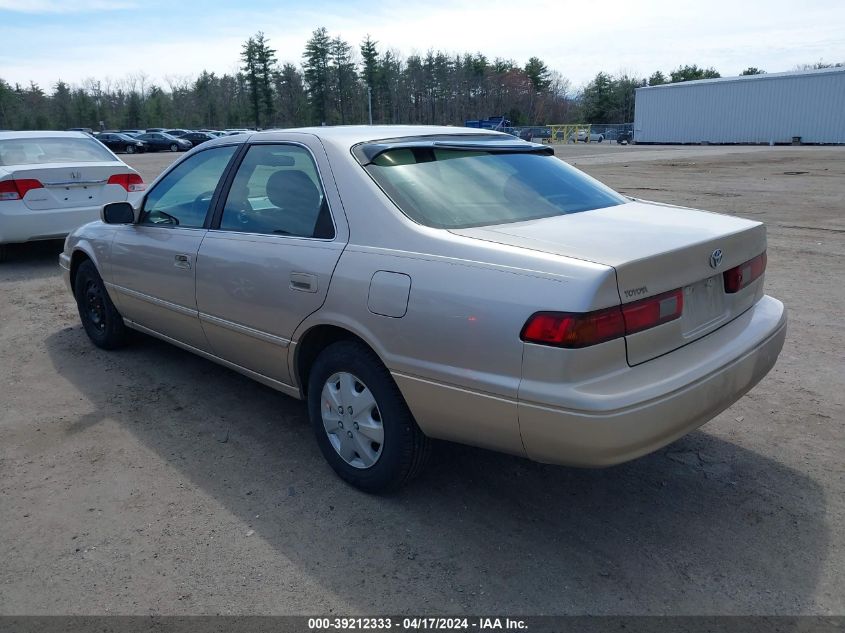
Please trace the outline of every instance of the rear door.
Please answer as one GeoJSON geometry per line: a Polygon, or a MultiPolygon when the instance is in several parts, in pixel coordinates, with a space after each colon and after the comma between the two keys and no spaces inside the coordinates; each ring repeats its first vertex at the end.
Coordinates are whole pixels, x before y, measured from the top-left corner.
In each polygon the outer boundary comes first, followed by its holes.
{"type": "Polygon", "coordinates": [[[232,145],[211,148],[198,153],[181,162],[154,185],[145,198],[138,224],[117,227],[112,245],[110,282],[117,295],[120,309],[125,318],[139,325],[201,350],[208,350],[208,345],[199,322],[195,297],[195,268],[197,251],[207,231],[206,222],[211,203],[227,169],[239,146],[232,145]]]}
{"type": "Polygon", "coordinates": [[[333,271],[347,240],[348,233],[336,188],[331,178],[325,151],[315,137],[299,135],[305,140],[252,144],[245,153],[210,230],[201,245],[197,260],[197,304],[202,325],[215,354],[240,366],[286,384],[292,384],[287,361],[289,341],[299,323],[323,304],[333,271]]]}

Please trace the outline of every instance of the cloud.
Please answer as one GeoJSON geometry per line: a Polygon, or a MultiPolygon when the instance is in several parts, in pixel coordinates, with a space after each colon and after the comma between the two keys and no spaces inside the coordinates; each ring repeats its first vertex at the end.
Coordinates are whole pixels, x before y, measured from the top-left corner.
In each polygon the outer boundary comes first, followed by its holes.
{"type": "MultiPolygon", "coordinates": [[[[602,70],[613,73],[623,70],[646,77],[658,69],[667,72],[683,64],[714,66],[724,75],[738,74],[745,67],[756,66],[771,72],[789,70],[802,63],[845,60],[845,4],[838,0],[806,0],[799,9],[792,0],[761,0],[738,3],[734,0],[709,0],[706,9],[694,2],[606,0],[601,13],[573,11],[566,1],[549,0],[515,3],[510,0],[485,0],[483,12],[475,0],[427,0],[425,12],[407,1],[385,0],[375,4],[361,0],[243,0],[238,4],[205,0],[202,12],[198,2],[173,3],[167,10],[173,24],[191,24],[191,28],[161,28],[161,0],[146,0],[128,16],[104,10],[68,27],[66,18],[16,15],[5,25],[0,56],[0,76],[7,81],[52,86],[58,78],[76,84],[88,77],[120,79],[143,71],[151,81],[165,86],[167,76],[195,76],[204,69],[218,74],[237,72],[242,41],[262,29],[282,62],[301,63],[303,49],[314,28],[325,25],[332,36],[340,35],[356,49],[366,33],[379,42],[380,50],[396,49],[405,56],[434,49],[452,54],[481,52],[491,58],[513,59],[519,66],[535,55],[578,87],[602,70]],[[132,33],[145,35],[136,42],[132,33]]],[[[33,9],[96,11],[99,5],[112,9],[131,6],[129,0],[26,0],[0,0],[0,7],[11,5],[33,9]]]]}
{"type": "Polygon", "coordinates": [[[94,13],[98,12],[133,9],[138,7],[137,3],[129,0],[0,0],[0,10],[12,11],[20,13],[41,14],[94,13]]]}

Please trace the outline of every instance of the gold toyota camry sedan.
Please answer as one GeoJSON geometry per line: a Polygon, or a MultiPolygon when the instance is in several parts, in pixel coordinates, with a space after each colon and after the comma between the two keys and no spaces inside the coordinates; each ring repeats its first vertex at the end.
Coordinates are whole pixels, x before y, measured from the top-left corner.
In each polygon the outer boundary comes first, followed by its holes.
{"type": "Polygon", "coordinates": [[[764,294],[766,232],[760,222],[624,197],[554,157],[552,149],[496,132],[445,127],[356,126],[295,129],[228,136],[202,144],[182,157],[133,201],[104,205],[100,220],[83,226],[68,236],[60,263],[92,343],[108,350],[125,345],[129,328],[166,340],[306,402],[317,441],[330,466],[346,481],[367,491],[390,490],[402,485],[423,469],[432,437],[465,443],[545,462],[590,467],[612,465],[642,456],[692,431],[735,402],[773,368],[786,336],[784,304],[764,294]]]}

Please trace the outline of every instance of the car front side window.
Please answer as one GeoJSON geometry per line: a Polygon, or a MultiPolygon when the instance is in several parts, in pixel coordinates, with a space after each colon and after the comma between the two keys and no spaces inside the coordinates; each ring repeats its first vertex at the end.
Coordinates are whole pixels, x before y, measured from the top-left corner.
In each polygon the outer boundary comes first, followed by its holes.
{"type": "Polygon", "coordinates": [[[214,192],[228,164],[238,146],[223,146],[203,151],[182,162],[171,171],[151,190],[146,199],[140,223],[144,225],[190,228],[199,228],[203,227],[214,192]]]}
{"type": "Polygon", "coordinates": [[[251,146],[237,171],[225,203],[220,225],[220,230],[326,239],[332,239],[336,233],[314,160],[309,152],[301,146],[281,144],[251,146]]]}

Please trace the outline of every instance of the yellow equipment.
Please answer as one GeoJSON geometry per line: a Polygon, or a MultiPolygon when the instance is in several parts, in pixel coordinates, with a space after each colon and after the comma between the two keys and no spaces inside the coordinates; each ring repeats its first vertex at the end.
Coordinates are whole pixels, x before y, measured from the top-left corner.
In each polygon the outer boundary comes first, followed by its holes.
{"type": "Polygon", "coordinates": [[[549,143],[565,142],[563,143],[574,142],[574,143],[583,142],[590,143],[590,136],[591,124],[553,124],[548,126],[551,132],[549,143]]]}

